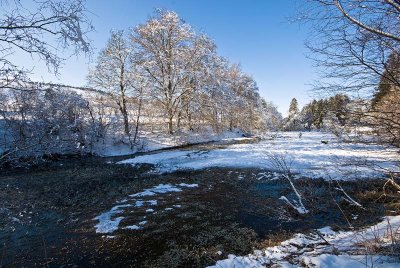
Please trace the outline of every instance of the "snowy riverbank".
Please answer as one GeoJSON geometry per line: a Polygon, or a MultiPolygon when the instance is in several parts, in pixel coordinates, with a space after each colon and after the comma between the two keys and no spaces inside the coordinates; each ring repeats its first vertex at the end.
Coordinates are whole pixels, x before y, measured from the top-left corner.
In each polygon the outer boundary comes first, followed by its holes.
{"type": "Polygon", "coordinates": [[[261,250],[257,250],[252,254],[245,256],[241,256],[229,255],[228,259],[219,261],[214,265],[208,268],[238,268],[251,267],[255,268],[268,266],[279,267],[323,267],[327,268],[340,267],[358,268],[373,267],[399,267],[400,263],[399,256],[390,251],[394,244],[400,237],[400,216],[393,216],[391,217],[386,217],[379,223],[370,227],[355,231],[337,232],[333,231],[329,226],[318,230],[310,234],[297,234],[292,238],[283,242],[279,245],[261,250]]]}
{"type": "Polygon", "coordinates": [[[246,134],[239,130],[227,131],[216,133],[210,130],[211,131],[197,132],[192,132],[190,131],[177,133],[173,135],[168,135],[161,132],[156,132],[152,133],[150,132],[142,133],[140,141],[132,148],[127,139],[123,141],[120,137],[110,137],[103,143],[96,145],[94,151],[96,155],[108,157],[109,156],[120,156],[133,154],[139,152],[147,152],[187,145],[210,142],[232,141],[232,142],[251,139],[246,137],[246,134]]]}

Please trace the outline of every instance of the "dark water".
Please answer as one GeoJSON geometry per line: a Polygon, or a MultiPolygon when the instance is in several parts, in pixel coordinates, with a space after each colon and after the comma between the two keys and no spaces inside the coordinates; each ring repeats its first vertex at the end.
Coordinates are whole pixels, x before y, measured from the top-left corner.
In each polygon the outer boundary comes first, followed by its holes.
{"type": "MultiPolygon", "coordinates": [[[[323,180],[307,181],[307,185],[303,185],[305,179],[295,182],[302,193],[303,198],[303,202],[306,208],[310,210],[309,214],[300,215],[285,205],[284,201],[278,199],[282,196],[286,196],[290,200],[297,200],[295,195],[289,186],[288,182],[283,179],[274,181],[252,181],[248,187],[249,191],[253,197],[249,198],[248,202],[243,203],[238,212],[238,219],[246,226],[252,229],[262,238],[266,238],[271,234],[278,232],[303,232],[321,228],[327,226],[331,226],[340,229],[349,229],[349,224],[346,217],[350,220],[353,227],[364,226],[376,223],[385,214],[385,208],[384,203],[376,203],[371,199],[365,206],[369,208],[364,210],[348,203],[343,197],[343,193],[333,190],[329,183],[323,180]],[[339,203],[343,211],[338,208],[339,203]],[[258,200],[265,200],[262,203],[258,200]]],[[[343,186],[347,193],[353,196],[369,190],[369,183],[362,184],[354,182],[342,182],[343,186]]]]}

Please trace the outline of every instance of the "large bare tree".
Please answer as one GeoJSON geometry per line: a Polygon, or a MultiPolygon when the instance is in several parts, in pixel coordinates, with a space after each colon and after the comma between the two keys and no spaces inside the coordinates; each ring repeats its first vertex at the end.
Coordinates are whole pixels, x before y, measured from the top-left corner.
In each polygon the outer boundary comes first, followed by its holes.
{"type": "Polygon", "coordinates": [[[194,90],[191,84],[193,76],[201,62],[205,53],[215,48],[214,45],[209,39],[204,36],[197,36],[189,25],[184,23],[175,12],[167,11],[157,11],[156,16],[148,20],[146,24],[140,25],[133,30],[131,37],[137,49],[137,55],[142,63],[142,67],[146,72],[152,82],[152,95],[164,108],[168,121],[168,130],[172,135],[174,128],[174,120],[183,99],[194,90]]]}
{"type": "MultiPolygon", "coordinates": [[[[390,57],[397,59],[400,55],[400,1],[393,0],[310,0],[303,10],[302,18],[311,24],[312,34],[307,44],[311,52],[311,56],[319,69],[322,78],[314,85],[318,93],[336,94],[345,92],[358,97],[372,97],[379,89],[382,79],[393,86],[394,94],[400,95],[399,90],[400,82],[397,68],[390,67],[390,57]]],[[[388,131],[396,129],[395,133],[399,132],[399,112],[392,111],[390,116],[385,115],[385,110],[376,111],[379,106],[369,106],[369,110],[364,111],[362,116],[366,117],[368,122],[375,124],[385,124],[388,131]]]]}
{"type": "Polygon", "coordinates": [[[124,130],[125,134],[130,135],[130,130],[127,103],[127,99],[133,90],[132,69],[132,51],[124,35],[124,31],[113,31],[105,48],[100,51],[95,68],[91,70],[88,76],[89,84],[99,89],[109,92],[117,104],[122,115],[124,124],[124,130]]]}

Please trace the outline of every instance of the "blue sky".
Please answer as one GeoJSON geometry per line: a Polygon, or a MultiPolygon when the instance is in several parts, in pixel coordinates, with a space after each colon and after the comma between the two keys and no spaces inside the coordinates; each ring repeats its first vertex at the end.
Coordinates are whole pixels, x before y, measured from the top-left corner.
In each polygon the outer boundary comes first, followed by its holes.
{"type": "MultiPolygon", "coordinates": [[[[196,30],[204,32],[214,40],[218,47],[219,54],[227,58],[232,62],[239,62],[245,72],[253,76],[257,82],[262,96],[278,105],[280,111],[285,114],[287,110],[292,97],[297,97],[301,106],[309,101],[309,85],[315,77],[311,62],[304,56],[307,52],[303,42],[307,36],[307,29],[303,26],[289,22],[288,17],[295,15],[295,0],[282,0],[278,1],[268,0],[145,0],[117,0],[113,1],[99,0],[87,0],[87,8],[92,13],[91,18],[95,30],[89,36],[95,46],[94,56],[92,60],[96,58],[98,50],[105,46],[111,29],[127,29],[145,21],[153,12],[155,8],[162,8],[175,11],[188,23],[192,25],[196,30]]],[[[34,80],[59,82],[72,85],[80,86],[85,84],[88,67],[91,64],[87,58],[81,57],[74,57],[67,60],[58,78],[48,73],[46,67],[36,62],[33,76],[34,80]]]]}

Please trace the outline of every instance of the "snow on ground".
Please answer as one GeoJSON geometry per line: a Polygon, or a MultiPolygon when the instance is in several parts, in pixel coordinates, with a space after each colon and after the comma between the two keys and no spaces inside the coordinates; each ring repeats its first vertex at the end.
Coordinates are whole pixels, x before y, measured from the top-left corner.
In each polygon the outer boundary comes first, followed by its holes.
{"type": "Polygon", "coordinates": [[[399,257],[383,256],[379,254],[390,254],[389,248],[384,248],[381,253],[367,252],[366,248],[371,248],[375,245],[382,247],[390,247],[394,237],[397,241],[400,237],[400,216],[385,217],[382,222],[370,227],[356,231],[335,232],[329,227],[325,227],[307,235],[301,234],[297,234],[292,238],[281,243],[279,246],[269,247],[263,250],[257,250],[252,254],[245,256],[241,256],[229,255],[227,259],[219,261],[211,268],[220,268],[263,267],[267,265],[278,267],[324,267],[328,268],[339,267],[400,267],[400,261],[399,257]]]}
{"type": "MultiPolygon", "coordinates": [[[[125,216],[117,216],[127,212],[123,209],[130,207],[134,207],[139,208],[146,207],[146,213],[152,213],[156,211],[152,208],[147,208],[150,206],[154,207],[158,205],[158,200],[154,199],[148,200],[141,199],[147,197],[155,198],[161,194],[181,192],[185,189],[192,189],[198,187],[198,184],[191,184],[181,183],[176,185],[168,184],[161,184],[134,194],[129,195],[129,198],[124,199],[120,201],[108,211],[105,212],[93,218],[99,222],[95,225],[96,233],[111,233],[119,229],[120,222],[124,220],[125,216]]],[[[143,229],[143,225],[145,225],[148,221],[141,221],[136,225],[132,225],[123,227],[123,229],[136,230],[143,229]]],[[[180,208],[180,205],[174,205],[175,208],[180,208]]],[[[174,209],[172,208],[168,209],[165,209],[166,211],[174,209]]]]}
{"type": "Polygon", "coordinates": [[[96,232],[99,233],[110,233],[118,229],[119,224],[124,217],[114,217],[115,215],[120,213],[124,211],[122,208],[124,208],[132,206],[131,204],[128,204],[124,205],[117,205],[113,207],[110,211],[103,213],[100,215],[94,218],[94,219],[99,221],[99,223],[95,226],[96,228],[96,232]]]}
{"type": "Polygon", "coordinates": [[[128,140],[121,141],[120,134],[113,137],[108,137],[105,141],[95,145],[94,151],[97,155],[104,156],[116,156],[127,155],[139,152],[148,152],[171,147],[205,142],[213,142],[235,140],[245,140],[250,138],[243,137],[244,133],[239,130],[227,131],[220,133],[214,133],[211,129],[207,129],[200,132],[193,132],[189,131],[185,132],[181,132],[173,135],[168,135],[163,132],[142,132],[140,135],[139,145],[132,148],[131,147],[128,140]]]}
{"type": "Polygon", "coordinates": [[[313,132],[303,133],[301,137],[295,132],[278,133],[277,137],[264,140],[258,143],[230,145],[226,148],[207,151],[187,150],[181,150],[167,151],[154,154],[144,155],[118,162],[120,164],[129,164],[133,165],[145,163],[156,165],[156,172],[173,172],[177,170],[192,169],[203,169],[213,167],[254,168],[276,169],[271,162],[271,155],[285,158],[294,173],[298,173],[307,177],[317,177],[341,179],[367,178],[381,176],[383,169],[399,170],[399,158],[398,149],[385,147],[377,144],[349,143],[340,142],[335,136],[325,133],[313,132]]]}

